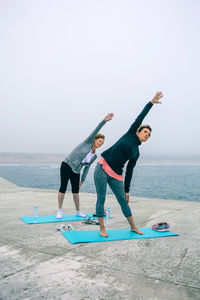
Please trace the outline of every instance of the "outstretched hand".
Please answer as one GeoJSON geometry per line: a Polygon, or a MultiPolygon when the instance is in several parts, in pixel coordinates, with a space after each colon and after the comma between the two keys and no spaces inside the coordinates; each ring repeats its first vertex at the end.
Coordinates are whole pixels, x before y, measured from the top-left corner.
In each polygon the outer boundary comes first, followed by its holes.
{"type": "Polygon", "coordinates": [[[108,121],[112,120],[112,119],[114,115],[113,113],[110,113],[106,115],[104,119],[104,121],[108,121]]]}
{"type": "Polygon", "coordinates": [[[161,91],[158,91],[151,101],[153,105],[154,104],[160,104],[163,103],[159,101],[163,96],[163,95],[161,91]]]}

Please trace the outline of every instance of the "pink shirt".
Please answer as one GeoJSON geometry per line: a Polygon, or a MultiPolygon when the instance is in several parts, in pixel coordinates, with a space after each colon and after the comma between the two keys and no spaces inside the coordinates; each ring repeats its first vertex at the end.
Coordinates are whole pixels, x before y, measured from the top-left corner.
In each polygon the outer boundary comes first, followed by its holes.
{"type": "Polygon", "coordinates": [[[118,180],[123,181],[123,176],[121,175],[119,175],[113,171],[109,165],[107,163],[103,157],[101,157],[98,162],[98,163],[102,165],[102,167],[107,174],[112,177],[118,180]]]}

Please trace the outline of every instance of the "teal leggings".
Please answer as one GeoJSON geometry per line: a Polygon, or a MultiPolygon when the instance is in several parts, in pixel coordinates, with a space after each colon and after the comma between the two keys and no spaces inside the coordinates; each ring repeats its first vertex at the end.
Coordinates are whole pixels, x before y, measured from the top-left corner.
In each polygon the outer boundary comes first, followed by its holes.
{"type": "Polygon", "coordinates": [[[116,197],[118,202],[125,217],[129,217],[132,216],[131,210],[127,202],[125,197],[125,193],[123,183],[123,181],[118,180],[110,176],[102,169],[102,165],[98,164],[97,164],[95,168],[94,174],[94,178],[97,195],[96,211],[97,217],[103,217],[104,215],[104,205],[106,197],[106,193],[107,185],[108,184],[116,197]]]}

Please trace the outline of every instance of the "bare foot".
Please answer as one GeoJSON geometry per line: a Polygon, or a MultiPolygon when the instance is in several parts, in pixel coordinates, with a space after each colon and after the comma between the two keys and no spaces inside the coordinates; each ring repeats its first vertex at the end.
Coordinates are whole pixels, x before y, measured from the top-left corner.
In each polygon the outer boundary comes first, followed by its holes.
{"type": "Polygon", "coordinates": [[[136,227],[132,227],[131,230],[133,232],[135,232],[142,235],[144,233],[136,227]]]}
{"type": "Polygon", "coordinates": [[[104,230],[106,229],[100,231],[100,236],[104,237],[108,237],[108,235],[106,231],[104,230]]]}

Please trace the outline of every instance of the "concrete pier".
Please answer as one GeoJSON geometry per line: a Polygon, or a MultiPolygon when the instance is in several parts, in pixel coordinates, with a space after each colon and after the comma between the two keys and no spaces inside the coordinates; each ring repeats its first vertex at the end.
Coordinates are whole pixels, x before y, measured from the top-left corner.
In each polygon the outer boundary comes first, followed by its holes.
{"type": "MultiPolygon", "coordinates": [[[[39,209],[39,215],[52,215],[56,213],[57,203],[57,191],[26,188],[21,188],[0,177],[0,201],[1,205],[0,216],[0,300],[36,299],[103,300],[116,300],[120,299],[131,300],[183,300],[200,299],[200,203],[168,200],[131,197],[130,204],[136,224],[140,227],[150,227],[154,224],[161,221],[167,221],[170,225],[172,231],[181,235],[177,237],[137,240],[127,240],[111,242],[80,244],[71,245],[56,229],[62,224],[58,223],[27,225],[19,218],[23,216],[33,215],[33,206],[37,205],[39,209]]],[[[113,195],[107,195],[106,206],[110,206],[113,218],[108,228],[128,228],[128,224],[122,213],[116,200],[113,195]]],[[[96,194],[81,193],[81,210],[86,213],[93,212],[95,208],[96,194]]],[[[67,192],[63,210],[64,214],[74,214],[74,206],[71,193],[67,192]]],[[[98,225],[85,225],[81,221],[72,223],[75,230],[98,230],[98,225]]]]}

